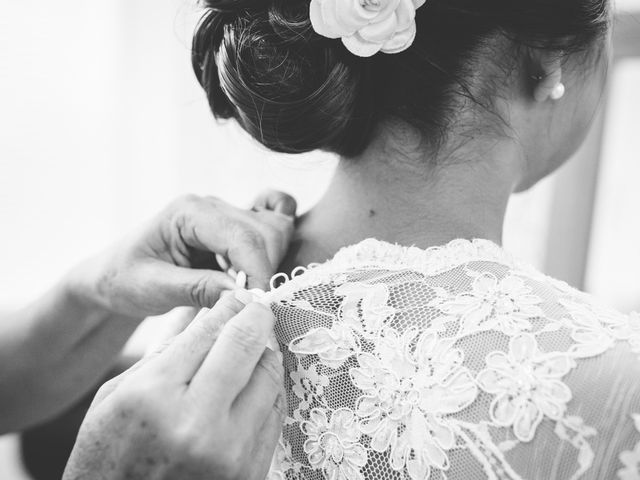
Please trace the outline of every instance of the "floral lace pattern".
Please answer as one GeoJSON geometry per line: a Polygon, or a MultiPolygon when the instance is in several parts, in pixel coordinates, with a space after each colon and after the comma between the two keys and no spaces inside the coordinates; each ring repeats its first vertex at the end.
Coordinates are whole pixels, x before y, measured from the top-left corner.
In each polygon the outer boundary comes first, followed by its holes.
{"type": "MultiPolygon", "coordinates": [[[[268,479],[320,479],[337,480],[398,479],[406,480],[486,478],[497,479],[550,478],[640,478],[640,440],[623,433],[614,438],[620,453],[614,456],[599,441],[600,435],[611,437],[612,421],[601,413],[631,415],[630,407],[640,410],[640,381],[631,381],[635,372],[640,372],[640,319],[605,308],[587,296],[518,263],[489,241],[459,241],[424,251],[369,240],[340,251],[332,261],[308,270],[267,295],[278,320],[276,333],[285,353],[289,413],[268,479]],[[593,380],[603,356],[614,355],[605,365],[631,380],[593,380]],[[604,398],[622,381],[627,386],[611,399],[627,398],[614,404],[604,398]],[[548,456],[550,461],[531,465],[530,454],[548,456]],[[603,400],[586,392],[602,390],[603,400]],[[595,465],[609,476],[596,477],[595,465]]],[[[640,415],[635,416],[636,425],[640,428],[640,415]]]]}
{"type": "MultiPolygon", "coordinates": [[[[640,439],[632,450],[622,452],[619,456],[620,460],[624,467],[617,472],[618,477],[622,480],[636,480],[640,479],[640,439]]],[[[635,429],[640,433],[640,414],[633,414],[631,416],[634,422],[635,429]]]]}
{"type": "Polygon", "coordinates": [[[561,419],[566,409],[566,404],[571,398],[571,391],[561,380],[574,365],[569,356],[560,353],[542,354],[538,351],[537,341],[534,336],[526,334],[511,338],[508,355],[501,351],[490,352],[486,357],[487,368],[478,374],[477,380],[481,388],[487,392],[496,395],[492,400],[489,413],[492,420],[496,425],[513,428],[516,438],[524,443],[533,439],[537,427],[545,415],[549,418],[555,420],[561,419]]]}

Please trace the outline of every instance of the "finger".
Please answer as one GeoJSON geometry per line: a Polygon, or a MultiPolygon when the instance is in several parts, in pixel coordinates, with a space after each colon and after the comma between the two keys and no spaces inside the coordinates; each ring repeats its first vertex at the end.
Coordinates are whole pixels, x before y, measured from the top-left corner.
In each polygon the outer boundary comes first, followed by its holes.
{"type": "Polygon", "coordinates": [[[286,193],[274,190],[266,190],[259,195],[255,200],[253,206],[254,210],[269,210],[286,215],[291,217],[295,217],[297,208],[297,202],[293,197],[286,193]]]}
{"type": "Polygon", "coordinates": [[[284,418],[278,408],[273,408],[267,420],[262,427],[256,438],[254,450],[252,454],[253,461],[249,467],[253,470],[245,476],[247,478],[263,479],[267,474],[276,448],[281,437],[284,418]]]}
{"type": "Polygon", "coordinates": [[[230,407],[233,402],[248,383],[263,353],[274,324],[275,319],[271,310],[267,307],[258,303],[250,303],[239,313],[225,324],[216,343],[210,351],[191,383],[191,387],[198,390],[202,395],[214,397],[226,408],[230,407]]]}
{"type": "Polygon", "coordinates": [[[235,288],[235,282],[226,273],[210,270],[201,270],[175,266],[167,263],[153,261],[139,267],[136,271],[137,276],[132,283],[142,290],[137,297],[146,303],[145,308],[149,311],[163,313],[178,306],[210,307],[216,303],[222,291],[235,288]]]}
{"type": "Polygon", "coordinates": [[[251,217],[251,213],[234,207],[220,200],[213,198],[187,197],[176,202],[168,212],[172,220],[172,232],[168,237],[177,238],[188,247],[202,251],[207,251],[228,258],[236,271],[243,270],[248,276],[252,287],[266,288],[275,268],[268,254],[265,238],[257,220],[251,217]]]}
{"type": "MultiPolygon", "coordinates": [[[[92,402],[91,406],[99,404],[110,395],[113,391],[117,389],[121,383],[131,377],[145,365],[163,352],[168,346],[172,344],[178,333],[167,339],[163,342],[155,346],[151,350],[147,351],[143,357],[128,369],[104,383],[97,392],[92,402]]],[[[199,318],[210,310],[205,308],[200,310],[195,316],[192,308],[180,313],[178,320],[185,325],[199,318]]],[[[181,327],[179,331],[183,331],[185,327],[181,327]]]]}
{"type": "Polygon", "coordinates": [[[237,241],[229,247],[227,254],[233,268],[237,271],[243,271],[247,276],[247,284],[248,288],[259,288],[264,290],[268,289],[269,283],[276,270],[275,259],[275,255],[273,255],[274,261],[271,260],[264,239],[255,232],[255,238],[245,233],[242,237],[239,237],[237,241]]]}
{"type": "Polygon", "coordinates": [[[242,426],[240,431],[246,431],[255,434],[268,416],[273,408],[277,398],[282,394],[284,387],[284,370],[280,355],[267,348],[262,355],[246,386],[232,405],[232,412],[238,419],[238,423],[242,426]]]}
{"type": "Polygon", "coordinates": [[[161,375],[175,382],[184,383],[190,382],[202,364],[210,350],[217,340],[226,322],[242,310],[244,304],[236,299],[233,295],[223,295],[219,302],[209,310],[203,310],[184,331],[177,335],[167,348],[151,362],[146,365],[145,374],[152,375],[161,375]]]}
{"type": "Polygon", "coordinates": [[[292,218],[282,214],[264,210],[258,213],[241,210],[214,198],[188,198],[176,203],[170,213],[174,232],[170,237],[179,239],[189,248],[220,254],[228,259],[236,271],[242,270],[247,274],[249,287],[267,289],[270,280],[285,253],[293,228],[292,218]]]}
{"type": "Polygon", "coordinates": [[[282,214],[267,210],[255,212],[251,212],[252,216],[252,226],[264,240],[264,246],[271,265],[273,266],[273,274],[282,261],[288,251],[291,240],[295,230],[294,218],[282,214]]]}

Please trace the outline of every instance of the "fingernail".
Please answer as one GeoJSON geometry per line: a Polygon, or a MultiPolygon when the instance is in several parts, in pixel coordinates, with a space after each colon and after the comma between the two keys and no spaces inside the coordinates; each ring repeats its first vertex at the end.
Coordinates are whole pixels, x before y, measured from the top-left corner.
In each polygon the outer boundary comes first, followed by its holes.
{"type": "Polygon", "coordinates": [[[218,264],[220,268],[223,272],[228,270],[230,267],[229,263],[226,260],[222,255],[216,253],[215,257],[218,264]]]}

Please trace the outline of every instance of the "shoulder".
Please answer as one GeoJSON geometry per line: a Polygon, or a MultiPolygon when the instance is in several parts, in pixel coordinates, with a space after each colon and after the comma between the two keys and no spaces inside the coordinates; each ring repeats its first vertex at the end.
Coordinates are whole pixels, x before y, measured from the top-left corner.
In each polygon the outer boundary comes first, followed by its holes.
{"type": "MultiPolygon", "coordinates": [[[[517,262],[475,255],[437,258],[437,265],[418,251],[415,259],[369,256],[365,263],[360,256],[352,262],[330,263],[298,273],[273,293],[273,308],[278,318],[277,335],[284,348],[290,407],[284,438],[292,441],[302,434],[305,438],[305,454],[297,458],[297,469],[314,469],[333,464],[320,439],[328,432],[339,436],[353,448],[348,468],[359,473],[365,464],[382,463],[389,473],[414,469],[412,457],[403,457],[404,447],[415,450],[423,469],[414,478],[426,478],[428,469],[446,471],[450,464],[462,462],[470,468],[498,459],[497,469],[514,469],[526,479],[539,474],[529,470],[531,447],[541,455],[557,456],[557,462],[576,474],[588,471],[592,465],[604,465],[609,474],[618,466],[607,446],[614,445],[613,451],[626,451],[634,447],[636,432],[621,430],[633,413],[640,413],[640,323],[585,294],[517,262]],[[458,449],[467,449],[471,457],[463,462],[454,452],[458,449]]],[[[550,470],[543,478],[558,478],[550,470]]]]}

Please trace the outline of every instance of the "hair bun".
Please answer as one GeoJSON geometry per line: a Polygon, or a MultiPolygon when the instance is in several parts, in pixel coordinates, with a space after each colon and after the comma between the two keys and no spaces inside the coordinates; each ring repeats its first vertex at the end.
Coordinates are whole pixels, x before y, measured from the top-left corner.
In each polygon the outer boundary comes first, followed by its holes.
{"type": "Polygon", "coordinates": [[[362,59],[354,58],[339,43],[317,35],[311,27],[308,2],[296,0],[257,1],[249,0],[215,0],[205,2],[206,11],[197,28],[193,42],[192,60],[195,73],[206,92],[213,114],[219,118],[235,118],[245,130],[270,149],[287,153],[298,153],[322,149],[349,156],[360,152],[367,143],[373,121],[372,93],[367,81],[369,64],[362,59]]]}

